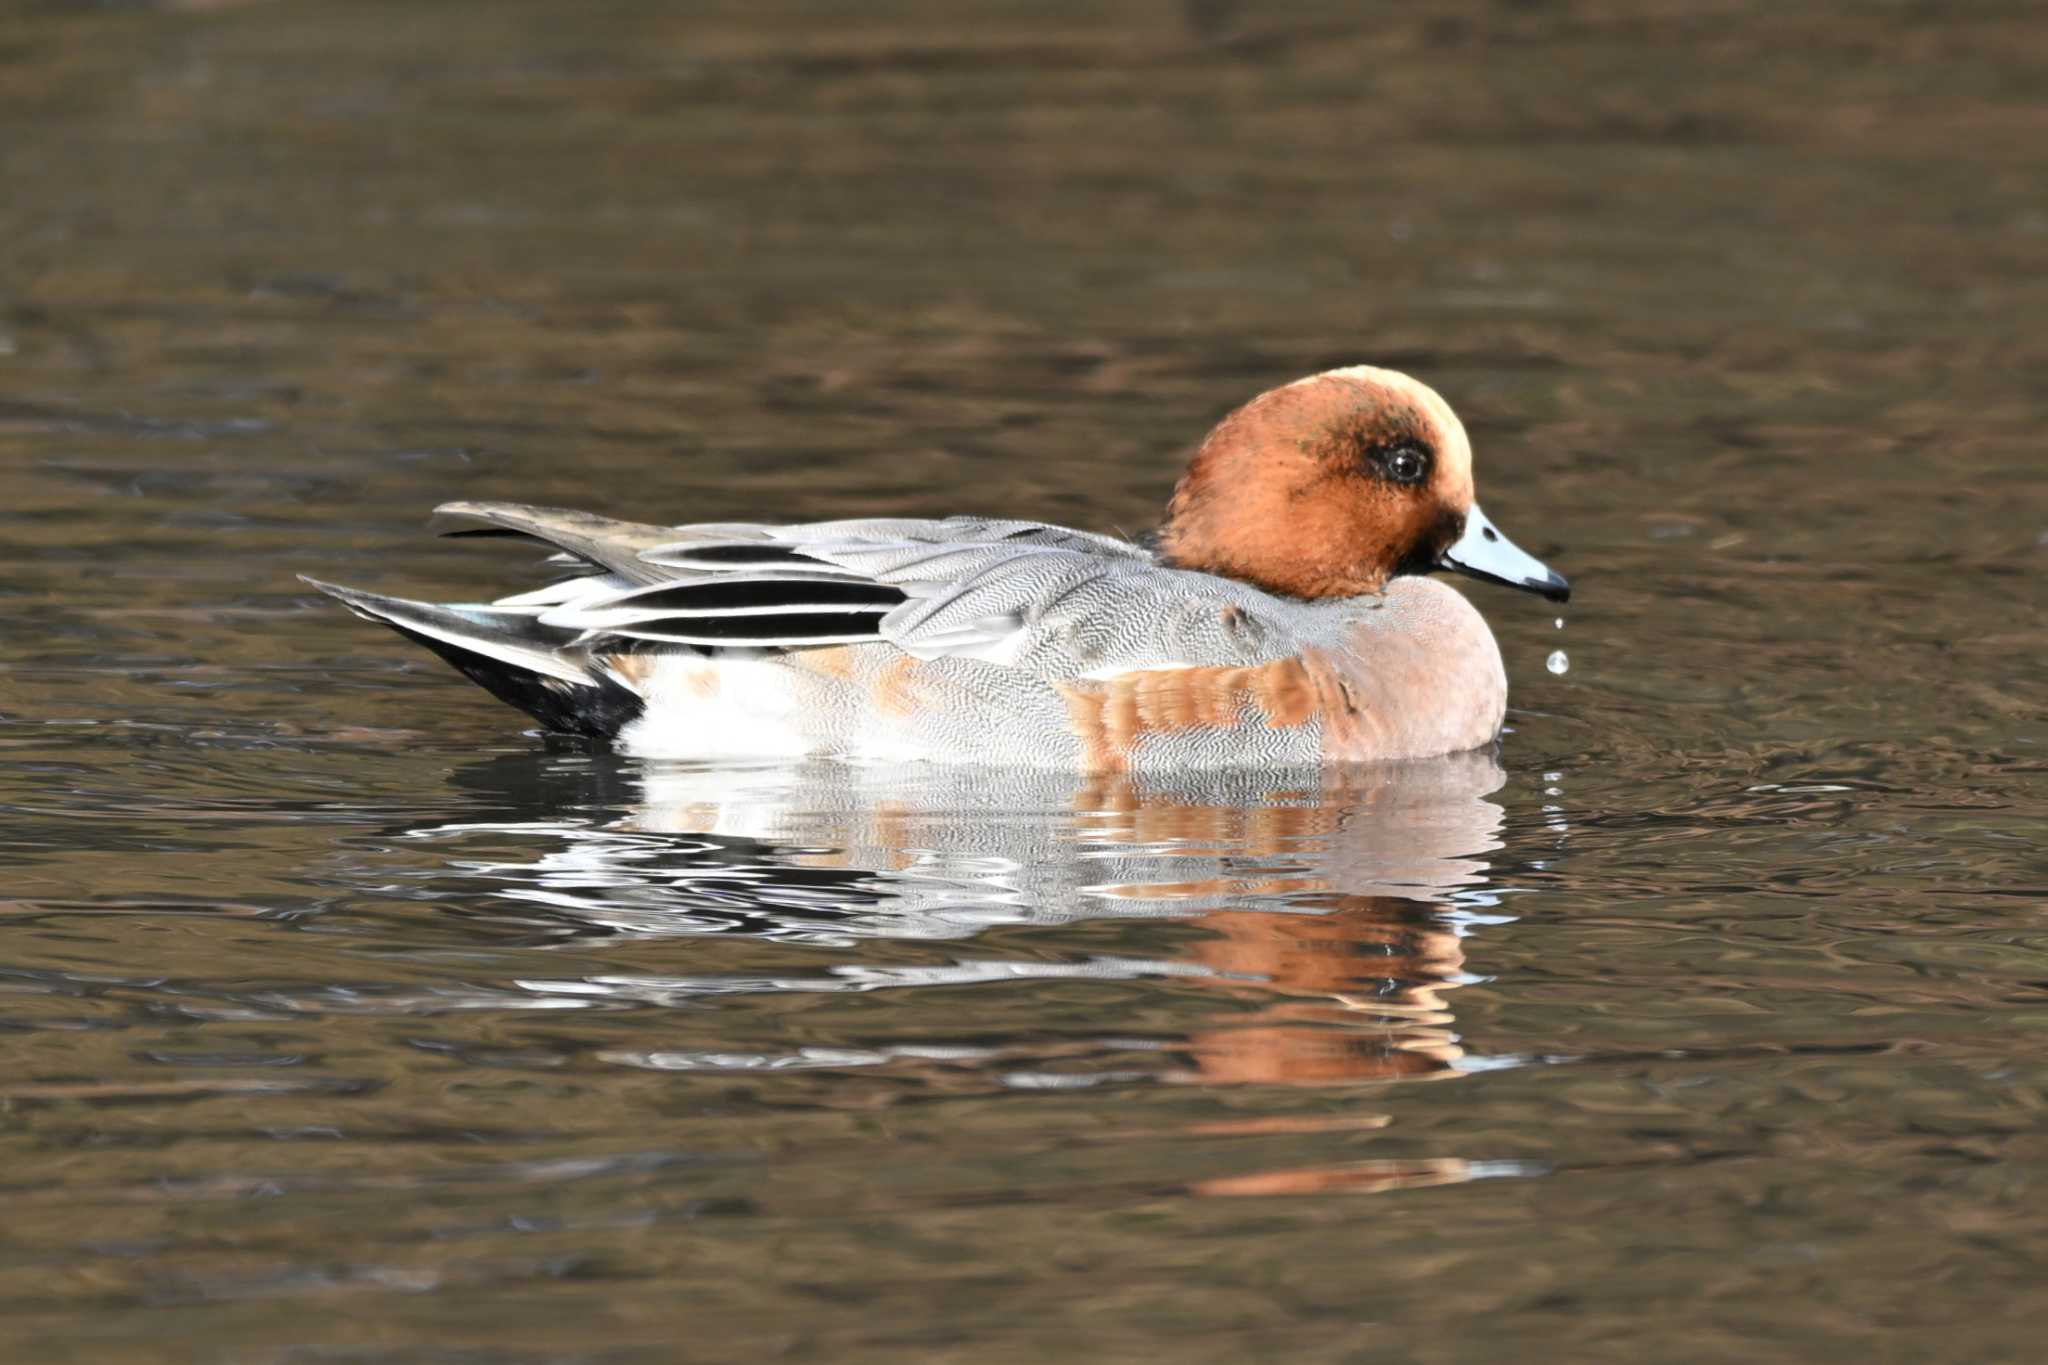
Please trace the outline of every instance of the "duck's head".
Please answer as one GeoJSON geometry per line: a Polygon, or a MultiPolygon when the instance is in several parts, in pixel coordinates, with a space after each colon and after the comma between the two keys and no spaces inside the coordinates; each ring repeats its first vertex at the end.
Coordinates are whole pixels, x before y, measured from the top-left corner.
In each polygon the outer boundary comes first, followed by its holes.
{"type": "Polygon", "coordinates": [[[1395,575],[1451,570],[1564,601],[1570,596],[1568,582],[1511,542],[1488,521],[1475,501],[1469,438],[1447,402],[1426,385],[1395,371],[1357,365],[1320,374],[1263,393],[1225,417],[1201,444],[1174,493],[1157,540],[1165,563],[1244,580],[1268,591],[1300,598],[1348,597],[1381,591],[1395,575]]]}

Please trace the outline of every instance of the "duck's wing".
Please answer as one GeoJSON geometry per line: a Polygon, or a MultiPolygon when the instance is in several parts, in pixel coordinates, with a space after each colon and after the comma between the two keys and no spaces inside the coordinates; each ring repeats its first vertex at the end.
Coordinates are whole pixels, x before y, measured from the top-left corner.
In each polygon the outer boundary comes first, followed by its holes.
{"type": "Polygon", "coordinates": [[[1033,669],[1051,676],[1097,675],[1189,664],[1228,665],[1261,661],[1285,651],[1292,636],[1283,604],[1247,585],[1159,566],[1150,551],[1133,542],[1036,522],[955,517],[930,521],[883,519],[776,526],[685,526],[638,556],[667,575],[661,581],[578,595],[549,608],[539,618],[542,625],[639,647],[790,649],[883,640],[920,659],[959,657],[1033,669]]]}
{"type": "Polygon", "coordinates": [[[556,571],[549,583],[483,604],[432,604],[317,584],[361,613],[449,649],[466,646],[514,667],[534,668],[564,682],[589,674],[589,648],[786,649],[892,639],[928,658],[987,635],[961,636],[950,602],[983,600],[985,585],[1003,579],[1028,598],[1031,585],[1069,578],[1102,563],[1151,564],[1149,552],[1128,541],[1031,521],[960,517],[944,519],[877,518],[785,525],[722,523],[664,526],[613,519],[577,510],[515,503],[460,501],[434,509],[446,535],[516,539],[544,546],[556,571]]]}
{"type": "Polygon", "coordinates": [[[886,640],[922,658],[958,653],[983,658],[1021,627],[1032,606],[1115,567],[1151,568],[1150,552],[1128,541],[1036,522],[961,517],[941,520],[875,519],[774,526],[720,524],[673,528],[662,542],[639,551],[638,560],[662,576],[601,592],[578,592],[554,605],[539,618],[547,626],[648,645],[780,649],[886,640]]]}

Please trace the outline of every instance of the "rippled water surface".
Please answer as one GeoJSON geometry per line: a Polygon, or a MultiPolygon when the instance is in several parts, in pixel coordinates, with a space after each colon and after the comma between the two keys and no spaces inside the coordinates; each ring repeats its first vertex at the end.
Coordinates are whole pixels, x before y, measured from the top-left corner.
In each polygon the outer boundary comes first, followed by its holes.
{"type": "Polygon", "coordinates": [[[0,1343],[10,1361],[647,1362],[681,1359],[2034,1360],[2048,1319],[2048,455],[2047,37],[2036,7],[1554,3],[1414,7],[1088,6],[203,3],[16,6],[0,34],[0,1343]],[[1560,628],[1546,603],[1476,585],[1514,679],[1500,753],[1397,769],[1151,782],[909,768],[650,766],[553,744],[420,652],[315,598],[294,575],[461,598],[527,582],[532,555],[422,535],[425,509],[450,497],[521,498],[662,520],[990,511],[1138,532],[1209,421],[1269,383],[1361,358],[1418,372],[1467,415],[1488,511],[1580,590],[1560,628]]]}

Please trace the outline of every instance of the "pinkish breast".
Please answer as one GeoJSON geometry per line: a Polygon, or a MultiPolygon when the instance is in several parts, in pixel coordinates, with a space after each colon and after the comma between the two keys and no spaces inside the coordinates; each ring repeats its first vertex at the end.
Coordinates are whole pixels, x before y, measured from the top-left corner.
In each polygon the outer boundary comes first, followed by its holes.
{"type": "Polygon", "coordinates": [[[1478,748],[1494,740],[1504,719],[1507,685],[1499,649],[1482,615],[1455,589],[1434,579],[1400,578],[1343,632],[1342,642],[1328,651],[1329,665],[1338,670],[1350,705],[1323,716],[1322,756],[1327,760],[1371,761],[1427,757],[1478,748]]]}

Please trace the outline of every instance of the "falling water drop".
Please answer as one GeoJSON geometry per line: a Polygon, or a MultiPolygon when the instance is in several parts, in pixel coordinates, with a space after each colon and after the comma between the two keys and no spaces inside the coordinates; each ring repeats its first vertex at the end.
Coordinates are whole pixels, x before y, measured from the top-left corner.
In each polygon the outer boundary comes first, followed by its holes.
{"type": "Polygon", "coordinates": [[[1562,616],[1554,618],[1554,628],[1560,630],[1564,629],[1565,621],[1562,616]]]}
{"type": "Polygon", "coordinates": [[[1549,672],[1555,675],[1561,675],[1567,673],[1569,666],[1569,660],[1565,651],[1560,649],[1550,653],[1546,661],[1546,666],[1549,672]]]}

